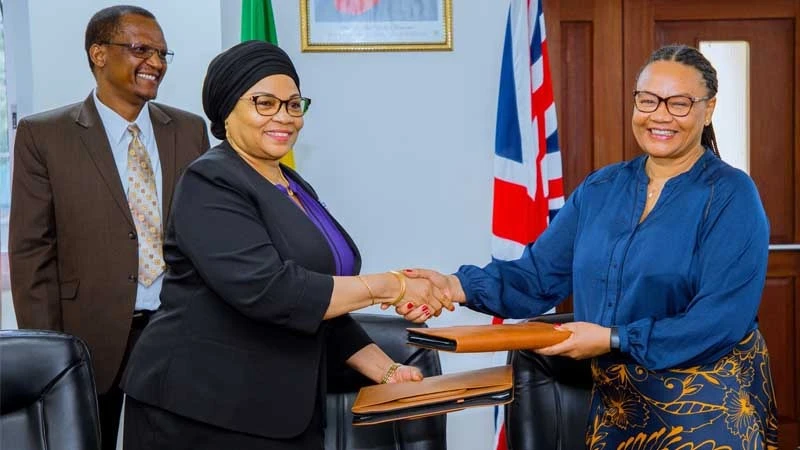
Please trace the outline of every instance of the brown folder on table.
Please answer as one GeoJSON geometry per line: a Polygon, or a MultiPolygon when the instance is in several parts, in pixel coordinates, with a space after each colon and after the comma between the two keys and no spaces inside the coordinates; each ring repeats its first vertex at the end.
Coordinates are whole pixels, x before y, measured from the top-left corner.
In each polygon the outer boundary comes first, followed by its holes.
{"type": "Polygon", "coordinates": [[[483,325],[467,326],[457,326],[434,328],[408,328],[407,343],[417,346],[439,350],[462,353],[521,350],[542,348],[559,343],[571,336],[571,332],[556,330],[553,324],[538,322],[525,322],[514,324],[483,325]]]}
{"type": "Polygon", "coordinates": [[[513,383],[511,366],[495,367],[429,377],[417,382],[408,382],[367,386],[360,390],[352,407],[354,425],[370,425],[404,419],[413,419],[451,412],[473,407],[501,405],[513,401],[513,383]]]}

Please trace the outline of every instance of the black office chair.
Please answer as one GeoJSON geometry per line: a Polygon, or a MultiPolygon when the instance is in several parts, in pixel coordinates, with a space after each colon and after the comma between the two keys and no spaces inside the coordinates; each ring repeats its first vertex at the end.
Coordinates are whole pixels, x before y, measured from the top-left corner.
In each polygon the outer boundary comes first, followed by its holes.
{"type": "MultiPolygon", "coordinates": [[[[325,439],[325,450],[446,450],[446,416],[444,415],[406,421],[400,421],[368,426],[352,426],[352,415],[351,408],[359,388],[375,383],[348,367],[329,373],[328,382],[329,391],[327,401],[325,439]]],[[[384,350],[394,361],[420,368],[424,376],[442,375],[438,353],[432,350],[413,347],[406,344],[406,328],[419,326],[396,316],[369,314],[352,314],[378,346],[384,350]]]]}
{"type": "Polygon", "coordinates": [[[0,448],[19,450],[96,450],[100,448],[100,431],[94,377],[88,349],[81,340],[73,336],[55,332],[28,330],[0,330],[0,448]]]}
{"type": "MultiPolygon", "coordinates": [[[[570,358],[543,356],[530,351],[509,352],[508,362],[513,366],[515,389],[515,398],[505,409],[508,450],[582,450],[586,448],[585,437],[587,429],[592,387],[590,360],[575,360],[570,358]]],[[[573,317],[571,313],[543,315],[529,320],[551,323],[564,323],[573,321],[573,317]]]]}

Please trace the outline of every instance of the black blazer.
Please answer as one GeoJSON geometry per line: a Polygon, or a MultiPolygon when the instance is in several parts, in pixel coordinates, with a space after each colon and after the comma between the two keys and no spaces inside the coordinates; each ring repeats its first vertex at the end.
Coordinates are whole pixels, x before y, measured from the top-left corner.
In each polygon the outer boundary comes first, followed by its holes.
{"type": "MultiPolygon", "coordinates": [[[[123,390],[135,399],[211,425],[272,438],[290,438],[305,431],[325,389],[326,358],[335,363],[343,361],[372,341],[348,314],[326,322],[322,319],[331,299],[335,261],[327,240],[307,216],[286,196],[239,157],[225,141],[190,164],[177,186],[163,253],[169,268],[161,291],[161,305],[134,348],[122,384],[123,390]]],[[[316,197],[312,188],[293,171],[283,169],[316,197]]],[[[360,258],[353,242],[339,226],[356,254],[356,271],[360,270],[360,258]]]]}

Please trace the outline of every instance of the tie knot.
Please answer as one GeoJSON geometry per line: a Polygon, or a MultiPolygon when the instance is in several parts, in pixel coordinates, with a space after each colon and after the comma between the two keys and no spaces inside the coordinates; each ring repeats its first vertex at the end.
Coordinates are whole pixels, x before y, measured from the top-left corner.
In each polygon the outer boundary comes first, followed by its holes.
{"type": "Polygon", "coordinates": [[[137,138],[140,134],[140,130],[137,124],[133,123],[129,125],[128,124],[127,130],[132,134],[133,138],[137,138]]]}

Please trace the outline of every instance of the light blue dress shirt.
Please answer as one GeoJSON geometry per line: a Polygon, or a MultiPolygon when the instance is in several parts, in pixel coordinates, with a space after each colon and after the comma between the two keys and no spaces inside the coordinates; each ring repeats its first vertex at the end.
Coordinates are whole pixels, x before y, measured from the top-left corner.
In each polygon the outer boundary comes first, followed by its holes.
{"type": "MultiPolygon", "coordinates": [[[[124,191],[127,197],[128,191],[127,160],[127,151],[133,135],[128,131],[129,122],[101,102],[94,91],[93,96],[99,115],[105,129],[124,191]]],[[[163,216],[162,175],[158,151],[148,107],[145,104],[135,122],[140,130],[140,138],[149,156],[154,173],[159,206],[159,210],[162,211],[162,226],[165,219],[163,216]]],[[[159,296],[164,275],[162,273],[149,287],[145,287],[141,283],[137,283],[137,292],[135,310],[156,310],[160,304],[159,296]]]]}
{"type": "Polygon", "coordinates": [[[758,325],[756,319],[766,275],[770,227],[757,190],[750,176],[719,159],[708,149],[692,168],[667,182],[652,212],[639,224],[646,202],[648,179],[644,169],[645,156],[603,168],[588,176],[570,197],[543,234],[525,250],[520,259],[508,262],[493,262],[483,268],[463,265],[456,274],[464,288],[469,308],[504,317],[531,317],[544,313],[573,293],[575,320],[618,327],[622,351],[644,367],[653,370],[704,364],[718,360],[758,325]]]}

